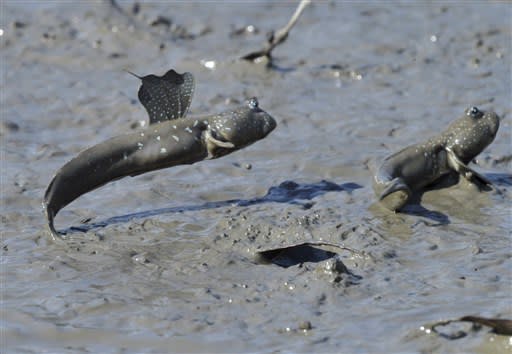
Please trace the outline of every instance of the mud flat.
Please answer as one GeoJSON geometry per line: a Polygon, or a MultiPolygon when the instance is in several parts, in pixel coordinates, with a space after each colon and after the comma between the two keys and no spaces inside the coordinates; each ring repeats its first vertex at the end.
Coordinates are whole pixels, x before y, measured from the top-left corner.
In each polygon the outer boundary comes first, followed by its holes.
{"type": "Polygon", "coordinates": [[[136,4],[123,1],[119,10],[104,2],[35,4],[7,1],[1,5],[1,191],[1,344],[3,352],[117,352],[119,347],[128,352],[383,352],[509,352],[510,336],[491,333],[490,327],[463,322],[431,329],[433,323],[468,316],[510,319],[511,250],[511,55],[511,5],[503,2],[419,3],[314,3],[306,9],[287,41],[273,51],[273,68],[235,60],[261,46],[268,31],[282,26],[296,7],[294,3],[257,2],[250,4],[180,3],[136,4]],[[56,227],[69,232],[71,240],[54,244],[48,236],[40,200],[55,171],[80,151],[113,136],[138,129],[147,114],[137,100],[138,81],[122,69],[142,74],[163,74],[170,68],[194,73],[197,83],[190,115],[210,114],[228,109],[253,96],[279,123],[275,131],[262,142],[223,158],[120,180],[80,198],[60,212],[56,227]],[[501,193],[480,193],[463,182],[427,191],[401,214],[390,213],[376,205],[370,182],[377,162],[393,151],[438,133],[472,104],[505,116],[495,140],[477,159],[475,167],[495,184],[501,193]],[[322,249],[307,245],[273,255],[263,263],[259,251],[320,240],[341,245],[346,249],[322,249]]]}

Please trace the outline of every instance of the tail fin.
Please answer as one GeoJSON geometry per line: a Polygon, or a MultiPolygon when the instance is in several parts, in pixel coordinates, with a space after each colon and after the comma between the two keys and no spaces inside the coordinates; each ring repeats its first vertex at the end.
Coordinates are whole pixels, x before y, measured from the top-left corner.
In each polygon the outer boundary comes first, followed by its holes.
{"type": "Polygon", "coordinates": [[[55,241],[60,238],[61,238],[61,236],[54,226],[54,219],[56,212],[49,206],[47,202],[46,196],[45,194],[45,198],[43,202],[43,205],[47,219],[48,223],[48,229],[53,241],[55,241]]]}

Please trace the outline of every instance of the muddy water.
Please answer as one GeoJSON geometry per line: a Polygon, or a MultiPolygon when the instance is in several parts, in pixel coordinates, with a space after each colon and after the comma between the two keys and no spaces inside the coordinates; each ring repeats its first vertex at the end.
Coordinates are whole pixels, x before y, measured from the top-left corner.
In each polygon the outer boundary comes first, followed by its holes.
{"type": "Polygon", "coordinates": [[[275,50],[275,68],[239,62],[235,59],[262,46],[266,32],[284,25],[296,4],[287,2],[142,4],[135,15],[132,2],[121,3],[122,13],[105,3],[2,2],[1,177],[2,258],[1,277],[1,345],[4,352],[211,352],[503,352],[510,350],[510,338],[464,324],[444,328],[445,337],[429,333],[429,324],[468,315],[512,318],[511,208],[511,6],[507,2],[383,3],[318,2],[308,8],[286,42],[275,50]],[[57,216],[57,228],[68,231],[71,240],[53,244],[47,235],[40,201],[54,172],[81,150],[110,137],[136,128],[147,116],[137,99],[138,81],[121,69],[141,74],[162,74],[169,69],[194,72],[197,87],[189,115],[213,113],[231,108],[247,97],[258,96],[261,107],[277,118],[278,128],[265,140],[222,159],[168,169],[114,182],[73,202],[57,216]],[[392,214],[375,205],[370,181],[374,166],[386,154],[440,132],[472,104],[505,116],[495,142],[478,157],[476,168],[494,182],[501,193],[481,193],[463,182],[425,193],[402,214],[392,214]],[[330,241],[358,251],[341,250],[336,258],[322,257],[284,267],[256,263],[255,253],[263,249],[314,240],[330,241]],[[450,340],[460,330],[467,336],[450,340]],[[240,30],[253,24],[255,32],[240,30]],[[172,21],[156,21],[159,15],[172,21]]]}

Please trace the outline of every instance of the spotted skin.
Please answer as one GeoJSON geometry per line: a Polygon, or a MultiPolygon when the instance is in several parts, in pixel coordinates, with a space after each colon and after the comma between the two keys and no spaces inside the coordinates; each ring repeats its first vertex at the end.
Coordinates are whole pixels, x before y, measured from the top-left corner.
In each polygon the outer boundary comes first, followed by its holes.
{"type": "Polygon", "coordinates": [[[43,201],[51,234],[54,239],[61,237],[54,226],[54,218],[61,209],[82,195],[110,182],[124,177],[137,175],[178,165],[191,164],[207,159],[215,159],[243,148],[267,136],[276,126],[275,120],[267,113],[259,108],[257,98],[252,98],[244,105],[234,110],[215,115],[195,118],[183,118],[150,124],[146,129],[139,132],[121,135],[98,144],[80,153],[58,171],[47,188],[43,201]]]}
{"type": "Polygon", "coordinates": [[[142,82],[138,92],[138,97],[141,103],[145,108],[149,116],[149,120],[150,124],[181,118],[186,115],[191,103],[195,87],[194,76],[190,73],[179,74],[171,69],[162,76],[148,75],[140,78],[137,74],[130,73],[140,79],[142,82]]]}
{"type": "Polygon", "coordinates": [[[450,124],[444,132],[422,143],[410,146],[385,158],[374,177],[373,188],[380,202],[387,208],[394,211],[399,211],[409,200],[413,192],[418,190],[434,182],[442,176],[452,171],[456,172],[471,181],[476,179],[485,184],[490,185],[490,181],[466,165],[486,148],[494,139],[498,130],[500,119],[496,113],[480,111],[477,107],[468,108],[462,117],[450,124]]]}

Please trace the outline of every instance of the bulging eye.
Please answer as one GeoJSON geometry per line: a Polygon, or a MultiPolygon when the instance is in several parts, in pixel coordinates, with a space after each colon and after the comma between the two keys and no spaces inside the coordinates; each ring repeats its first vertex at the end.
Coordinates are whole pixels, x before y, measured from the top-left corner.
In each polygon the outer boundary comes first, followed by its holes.
{"type": "Polygon", "coordinates": [[[258,102],[258,101],[256,97],[253,97],[249,99],[247,103],[250,109],[254,109],[258,108],[259,103],[258,102]]]}
{"type": "Polygon", "coordinates": [[[481,118],[479,117],[483,116],[483,112],[478,109],[478,108],[474,106],[467,110],[467,115],[471,117],[472,118],[481,118]]]}

